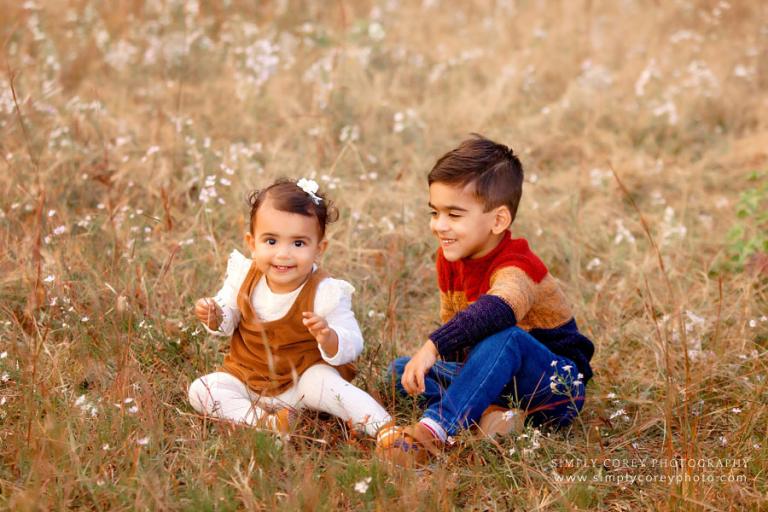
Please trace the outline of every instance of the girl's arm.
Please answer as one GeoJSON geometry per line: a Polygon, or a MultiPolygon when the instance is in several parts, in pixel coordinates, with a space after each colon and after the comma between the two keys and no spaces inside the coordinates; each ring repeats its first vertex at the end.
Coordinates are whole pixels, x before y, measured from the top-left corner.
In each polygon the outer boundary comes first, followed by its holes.
{"type": "Polygon", "coordinates": [[[327,278],[319,284],[315,300],[315,314],[324,318],[327,325],[337,336],[337,349],[335,354],[328,353],[320,345],[319,349],[323,358],[329,365],[338,366],[354,361],[363,351],[363,337],[358,323],[353,313],[351,298],[354,288],[345,281],[331,278],[327,278]]]}
{"type": "Polygon", "coordinates": [[[215,335],[228,337],[232,335],[241,318],[241,314],[237,304],[237,295],[251,265],[251,261],[238,251],[234,249],[229,257],[226,275],[224,282],[221,288],[214,297],[210,298],[216,305],[219,308],[221,319],[216,329],[212,329],[203,322],[205,329],[210,333],[215,335]]]}

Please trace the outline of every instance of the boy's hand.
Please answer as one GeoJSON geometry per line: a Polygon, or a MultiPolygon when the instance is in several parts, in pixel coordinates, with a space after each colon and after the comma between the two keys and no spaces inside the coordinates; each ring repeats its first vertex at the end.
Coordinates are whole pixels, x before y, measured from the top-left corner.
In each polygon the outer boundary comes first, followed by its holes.
{"type": "Polygon", "coordinates": [[[212,298],[202,298],[197,300],[194,307],[194,315],[209,328],[214,331],[218,329],[223,318],[223,315],[221,309],[212,298]]]}
{"type": "Polygon", "coordinates": [[[425,375],[437,361],[437,349],[432,341],[428,339],[422,347],[416,353],[406,365],[404,371],[401,382],[405,390],[411,395],[420,394],[425,391],[425,375]]]}
{"type": "Polygon", "coordinates": [[[335,356],[338,350],[338,337],[335,331],[329,327],[327,321],[322,317],[313,312],[302,312],[303,322],[313,336],[321,346],[326,354],[331,357],[335,356]]]}

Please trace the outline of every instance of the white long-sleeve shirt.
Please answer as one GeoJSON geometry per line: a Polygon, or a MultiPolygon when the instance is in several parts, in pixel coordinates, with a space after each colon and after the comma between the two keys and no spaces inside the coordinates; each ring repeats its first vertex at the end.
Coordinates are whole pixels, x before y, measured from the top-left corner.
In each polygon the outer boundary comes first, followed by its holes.
{"type": "MultiPolygon", "coordinates": [[[[352,310],[351,297],[355,290],[353,286],[344,280],[327,277],[318,284],[314,302],[315,314],[324,317],[330,328],[334,330],[338,337],[338,351],[332,358],[317,344],[323,359],[329,364],[337,366],[354,361],[363,351],[363,336],[352,310]]],[[[226,275],[223,286],[213,298],[221,309],[223,318],[218,330],[206,329],[212,334],[230,337],[242,317],[237,304],[237,296],[250,268],[252,261],[235,249],[229,256],[226,275]]],[[[289,293],[281,294],[272,292],[263,275],[258,282],[250,298],[252,308],[261,320],[265,322],[277,320],[285,316],[302,290],[304,285],[289,293]]]]}

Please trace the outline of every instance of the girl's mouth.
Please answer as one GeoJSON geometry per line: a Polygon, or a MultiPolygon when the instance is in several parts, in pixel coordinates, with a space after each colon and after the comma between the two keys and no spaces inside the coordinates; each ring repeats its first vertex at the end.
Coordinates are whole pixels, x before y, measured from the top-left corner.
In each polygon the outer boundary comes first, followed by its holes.
{"type": "Polygon", "coordinates": [[[273,266],[272,267],[276,272],[280,273],[284,273],[289,271],[296,267],[294,266],[293,266],[271,265],[273,266]]]}

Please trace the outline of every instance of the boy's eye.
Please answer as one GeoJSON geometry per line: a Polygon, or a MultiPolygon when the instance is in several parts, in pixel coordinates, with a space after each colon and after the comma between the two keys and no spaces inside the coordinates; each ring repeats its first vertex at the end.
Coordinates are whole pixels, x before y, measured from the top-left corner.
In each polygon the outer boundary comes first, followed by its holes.
{"type": "Polygon", "coordinates": [[[300,240],[296,240],[298,241],[294,241],[294,246],[297,247],[303,247],[305,244],[305,242],[300,240]]]}
{"type": "Polygon", "coordinates": [[[430,211],[430,215],[431,217],[435,217],[437,216],[437,212],[435,211],[430,211]]]}
{"type": "Polygon", "coordinates": [[[447,215],[451,218],[457,218],[462,217],[458,214],[454,213],[450,213],[447,215]]]}

